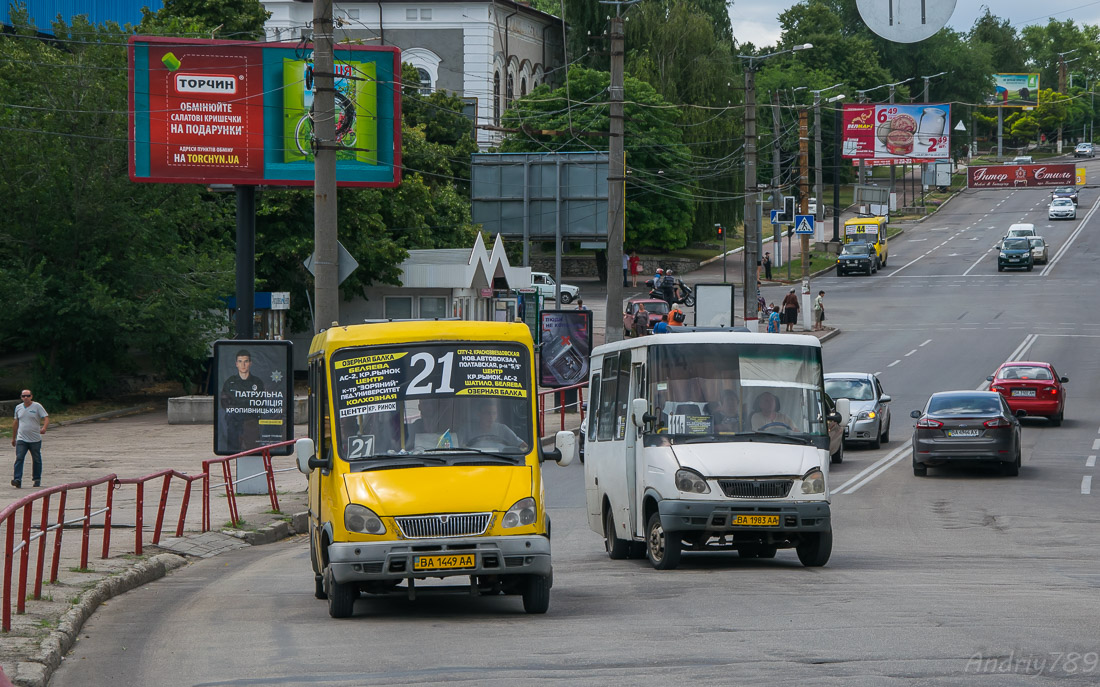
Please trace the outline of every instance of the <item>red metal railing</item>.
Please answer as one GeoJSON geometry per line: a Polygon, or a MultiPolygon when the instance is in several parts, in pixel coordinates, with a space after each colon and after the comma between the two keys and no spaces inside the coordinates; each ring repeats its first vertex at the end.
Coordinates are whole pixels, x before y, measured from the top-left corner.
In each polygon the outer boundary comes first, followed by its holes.
{"type": "Polygon", "coordinates": [[[557,393],[557,406],[551,406],[551,410],[557,409],[560,416],[560,429],[565,430],[566,407],[575,406],[580,415],[580,421],[583,425],[585,412],[584,399],[584,389],[588,387],[588,381],[575,385],[553,389],[542,390],[537,392],[539,404],[538,432],[540,437],[545,436],[545,427],[546,397],[557,393]],[[576,402],[566,403],[566,392],[576,389],[577,397],[576,402]]]}
{"type": "Polygon", "coordinates": [[[228,456],[206,460],[202,462],[203,495],[202,532],[211,530],[210,503],[210,490],[225,487],[227,502],[230,513],[231,522],[235,524],[240,522],[236,500],[236,484],[242,481],[265,475],[272,508],[272,510],[278,511],[279,507],[275,484],[274,471],[271,461],[271,450],[295,444],[293,439],[228,456]],[[231,463],[239,458],[260,455],[263,461],[265,471],[233,479],[231,463]],[[210,485],[211,466],[220,463],[224,483],[216,485],[210,485]]]}
{"type": "MultiPolygon", "coordinates": [[[[154,545],[159,544],[164,520],[172,478],[184,479],[184,491],[175,533],[176,538],[182,536],[187,514],[192,482],[203,479],[204,475],[189,476],[174,470],[164,470],[143,477],[116,479],[115,483],[120,486],[131,484],[136,485],[135,534],[135,554],[139,555],[143,553],[144,515],[144,483],[160,478],[162,479],[161,491],[152,541],[154,545]]],[[[103,528],[109,532],[111,524],[109,510],[103,528]]],[[[107,558],[107,550],[105,546],[103,558],[107,558]]]]}

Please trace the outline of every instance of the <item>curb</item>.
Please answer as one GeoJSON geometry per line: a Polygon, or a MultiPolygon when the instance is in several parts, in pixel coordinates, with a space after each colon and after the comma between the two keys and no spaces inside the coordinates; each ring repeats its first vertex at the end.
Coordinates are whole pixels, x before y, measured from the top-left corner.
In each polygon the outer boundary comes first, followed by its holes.
{"type": "MultiPolygon", "coordinates": [[[[55,629],[40,643],[37,654],[27,660],[14,662],[15,674],[7,677],[16,687],[47,687],[48,682],[78,638],[80,632],[86,622],[100,605],[114,597],[161,578],[169,572],[189,564],[185,556],[172,553],[160,553],[115,576],[102,580],[93,587],[81,593],[78,603],[61,616],[55,629]]],[[[278,521],[252,532],[245,532],[239,537],[252,546],[272,543],[308,531],[308,512],[292,514],[290,522],[278,521]]],[[[119,414],[128,411],[112,411],[119,414]]]]}
{"type": "Polygon", "coordinates": [[[819,342],[822,343],[839,335],[842,331],[838,328],[834,328],[819,338],[819,342]]]}
{"type": "Polygon", "coordinates": [[[45,687],[52,675],[60,665],[64,656],[74,645],[83,626],[101,604],[116,596],[163,577],[170,571],[186,565],[187,561],[184,557],[173,554],[158,554],[115,576],[102,580],[93,587],[80,595],[79,601],[60,618],[58,625],[41,643],[37,654],[29,660],[15,663],[16,674],[9,677],[14,685],[21,687],[45,687]]]}
{"type": "Polygon", "coordinates": [[[114,418],[156,411],[157,407],[150,405],[142,405],[123,409],[96,414],[89,416],[71,419],[54,423],[59,427],[77,424],[104,419],[114,418]]]}

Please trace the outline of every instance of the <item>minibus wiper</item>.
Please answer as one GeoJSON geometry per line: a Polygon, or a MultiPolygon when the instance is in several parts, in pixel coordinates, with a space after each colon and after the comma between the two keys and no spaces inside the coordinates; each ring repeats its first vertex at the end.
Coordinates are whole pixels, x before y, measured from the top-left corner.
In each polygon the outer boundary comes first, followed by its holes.
{"type": "Polygon", "coordinates": [[[812,441],[803,437],[791,435],[778,434],[767,432],[754,431],[750,432],[740,432],[731,436],[735,439],[745,438],[750,440],[758,438],[807,445],[812,445],[812,441]]]}
{"type": "Polygon", "coordinates": [[[470,447],[451,447],[449,448],[433,448],[424,450],[425,453],[471,453],[498,458],[515,463],[519,454],[505,454],[497,452],[492,452],[481,449],[470,447]]]}
{"type": "Polygon", "coordinates": [[[360,471],[413,467],[410,462],[420,462],[423,467],[426,463],[445,464],[446,460],[439,457],[408,453],[406,454],[374,454],[349,460],[349,463],[357,465],[360,471]]]}

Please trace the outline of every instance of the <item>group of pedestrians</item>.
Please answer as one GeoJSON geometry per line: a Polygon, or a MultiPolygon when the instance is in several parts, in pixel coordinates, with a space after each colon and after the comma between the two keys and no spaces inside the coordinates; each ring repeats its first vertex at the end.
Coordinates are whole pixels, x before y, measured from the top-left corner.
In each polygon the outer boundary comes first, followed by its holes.
{"type": "MultiPolygon", "coordinates": [[[[785,326],[785,332],[793,332],[794,325],[798,322],[801,306],[795,289],[791,287],[778,308],[774,302],[764,309],[764,316],[767,320],[767,332],[772,333],[778,333],[781,326],[785,326]]],[[[825,329],[824,325],[825,315],[824,302],[825,290],[820,290],[815,299],[812,312],[813,316],[813,331],[821,331],[825,329]]]]}

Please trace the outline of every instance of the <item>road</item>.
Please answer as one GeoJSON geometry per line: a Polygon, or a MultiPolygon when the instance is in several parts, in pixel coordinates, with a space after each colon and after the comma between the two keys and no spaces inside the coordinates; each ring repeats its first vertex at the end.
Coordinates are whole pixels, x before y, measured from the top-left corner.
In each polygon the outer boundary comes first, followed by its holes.
{"type": "Polygon", "coordinates": [[[547,616],[525,616],[518,598],[477,599],[466,596],[363,598],[351,620],[330,620],[323,602],[315,600],[306,542],[301,538],[205,560],[122,597],[96,612],[51,684],[62,687],[128,684],[185,685],[354,685],[567,683],[580,685],[794,683],[845,685],[929,684],[950,685],[1096,684],[1100,678],[1100,576],[1094,544],[1100,512],[1089,481],[1100,446],[1100,377],[1097,254],[1096,190],[1083,190],[1079,220],[1049,223],[1045,211],[1049,191],[1036,189],[964,193],[934,218],[891,242],[889,266],[873,277],[818,278],[813,287],[826,289],[829,316],[844,332],[823,345],[827,371],[877,371],[893,400],[891,441],[879,450],[851,449],[831,473],[836,547],[828,567],[804,569],[790,550],[771,560],[741,560],[735,555],[686,554],[679,570],[658,573],[644,561],[610,561],[600,538],[585,526],[582,466],[547,467],[548,503],[554,522],[555,587],[547,616]],[[936,390],[979,387],[1000,362],[1010,359],[1048,360],[1070,379],[1066,421],[1059,429],[1025,418],[1023,467],[1017,479],[978,470],[931,470],[925,479],[913,476],[907,444],[913,423],[908,414],[936,390]],[[1051,262],[1031,272],[997,272],[994,244],[1012,222],[1033,222],[1051,245],[1051,262]]]}

